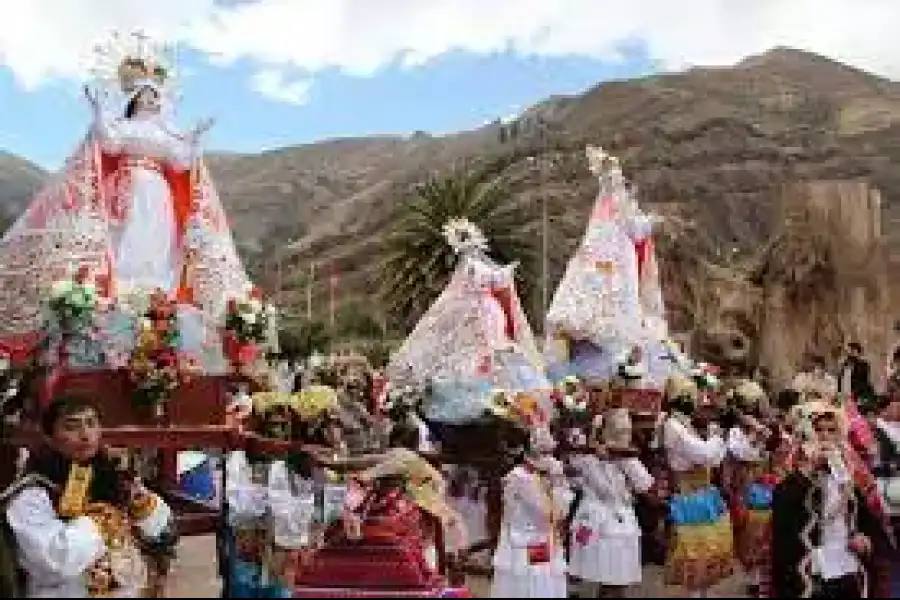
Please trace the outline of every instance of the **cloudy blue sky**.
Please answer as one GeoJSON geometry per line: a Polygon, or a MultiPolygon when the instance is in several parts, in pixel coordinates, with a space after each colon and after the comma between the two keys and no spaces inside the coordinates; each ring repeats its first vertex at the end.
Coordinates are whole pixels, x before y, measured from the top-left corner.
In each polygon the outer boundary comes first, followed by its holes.
{"type": "Polygon", "coordinates": [[[0,147],[50,168],[57,167],[84,131],[89,114],[79,90],[93,60],[91,48],[114,30],[144,29],[156,38],[178,43],[181,97],[178,119],[185,127],[206,116],[218,119],[209,141],[211,148],[249,152],[330,137],[425,130],[437,133],[474,127],[494,118],[508,116],[549,95],[578,92],[602,80],[638,76],[659,69],[679,69],[692,64],[728,64],[778,44],[817,51],[889,76],[900,75],[900,41],[894,29],[900,18],[900,3],[895,0],[694,0],[678,3],[655,0],[362,0],[30,0],[4,9],[5,20],[0,25],[0,147]]]}

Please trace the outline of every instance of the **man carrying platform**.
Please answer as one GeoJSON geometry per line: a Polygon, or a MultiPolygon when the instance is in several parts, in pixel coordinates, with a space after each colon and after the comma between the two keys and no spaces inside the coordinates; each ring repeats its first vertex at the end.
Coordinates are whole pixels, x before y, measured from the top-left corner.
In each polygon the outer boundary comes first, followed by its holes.
{"type": "Polygon", "coordinates": [[[100,446],[101,425],[98,411],[86,401],[66,398],[53,401],[44,414],[41,425],[49,443],[28,460],[25,475],[2,494],[7,538],[16,559],[20,581],[24,586],[21,595],[34,598],[65,597],[141,597],[147,583],[146,553],[169,553],[176,541],[171,510],[161,498],[148,490],[135,478],[117,468],[116,462],[100,446]]]}

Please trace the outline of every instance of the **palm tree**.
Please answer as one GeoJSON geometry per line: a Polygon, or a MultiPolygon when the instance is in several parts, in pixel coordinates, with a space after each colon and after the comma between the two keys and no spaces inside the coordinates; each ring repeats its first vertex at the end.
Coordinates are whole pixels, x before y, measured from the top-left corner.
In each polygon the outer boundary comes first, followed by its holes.
{"type": "Polygon", "coordinates": [[[442,227],[453,218],[467,219],[481,229],[489,241],[491,258],[503,264],[519,260],[520,266],[517,271],[523,294],[527,294],[530,288],[530,272],[534,258],[532,242],[534,235],[528,214],[515,202],[507,181],[496,169],[489,167],[477,171],[468,166],[455,169],[448,176],[432,176],[399,202],[393,221],[394,225],[386,243],[386,257],[381,267],[385,306],[393,322],[407,329],[416,322],[448,282],[456,263],[456,257],[443,236],[442,227]]]}

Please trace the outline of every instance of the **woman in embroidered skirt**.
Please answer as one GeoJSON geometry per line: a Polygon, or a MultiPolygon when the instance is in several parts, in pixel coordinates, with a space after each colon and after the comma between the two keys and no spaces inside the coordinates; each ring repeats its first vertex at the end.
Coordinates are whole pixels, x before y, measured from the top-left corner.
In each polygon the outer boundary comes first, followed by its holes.
{"type": "Polygon", "coordinates": [[[674,526],[674,536],[666,559],[665,578],[667,584],[684,586],[689,589],[693,597],[704,597],[710,587],[733,573],[733,539],[728,511],[720,490],[712,484],[712,470],[720,465],[726,454],[726,444],[716,423],[710,423],[704,436],[694,426],[691,417],[697,404],[698,392],[696,382],[676,375],[668,382],[666,393],[670,414],[663,425],[662,440],[675,485],[675,494],[669,499],[670,519],[674,526]]]}
{"type": "Polygon", "coordinates": [[[612,593],[624,592],[624,587],[640,583],[642,576],[640,549],[641,532],[635,512],[633,492],[644,493],[652,486],[653,478],[636,456],[636,452],[631,446],[631,424],[627,409],[617,409],[604,420],[603,440],[605,447],[595,441],[593,454],[584,454],[573,457],[573,465],[580,475],[583,495],[571,524],[569,574],[582,580],[600,584],[599,593],[608,598],[612,593]]]}

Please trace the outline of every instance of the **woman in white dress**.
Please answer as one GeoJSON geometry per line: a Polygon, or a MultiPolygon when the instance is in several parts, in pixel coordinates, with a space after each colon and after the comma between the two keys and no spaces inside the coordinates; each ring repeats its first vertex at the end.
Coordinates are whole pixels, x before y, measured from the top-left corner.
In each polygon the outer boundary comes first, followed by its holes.
{"type": "Polygon", "coordinates": [[[566,484],[561,463],[551,455],[554,445],[552,435],[542,428],[532,435],[531,447],[523,463],[515,467],[504,478],[503,507],[500,537],[493,561],[494,569],[491,591],[492,598],[567,598],[567,570],[564,546],[560,530],[573,495],[566,484]]]}
{"type": "Polygon", "coordinates": [[[601,584],[601,591],[618,592],[624,587],[640,583],[642,572],[640,553],[640,530],[634,508],[634,493],[645,493],[653,485],[653,478],[631,449],[631,424],[627,411],[616,410],[618,414],[606,416],[602,433],[593,444],[594,453],[577,455],[572,458],[572,465],[578,472],[583,494],[571,524],[569,574],[584,581],[601,584]],[[604,590],[608,587],[620,589],[604,590]]]}

